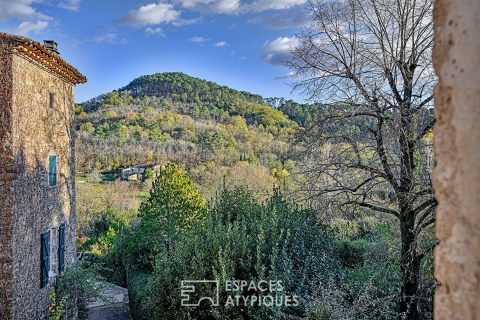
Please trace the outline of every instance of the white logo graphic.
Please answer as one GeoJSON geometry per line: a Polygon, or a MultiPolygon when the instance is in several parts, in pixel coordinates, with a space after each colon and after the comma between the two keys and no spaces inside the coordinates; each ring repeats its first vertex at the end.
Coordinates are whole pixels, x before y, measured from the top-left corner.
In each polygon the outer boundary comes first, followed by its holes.
{"type": "Polygon", "coordinates": [[[196,307],[200,306],[202,302],[210,302],[210,305],[215,307],[219,305],[219,292],[220,286],[218,281],[212,280],[181,280],[181,306],[188,307],[196,307]],[[212,296],[208,296],[202,295],[198,292],[206,293],[204,292],[210,292],[213,290],[212,296]]]}

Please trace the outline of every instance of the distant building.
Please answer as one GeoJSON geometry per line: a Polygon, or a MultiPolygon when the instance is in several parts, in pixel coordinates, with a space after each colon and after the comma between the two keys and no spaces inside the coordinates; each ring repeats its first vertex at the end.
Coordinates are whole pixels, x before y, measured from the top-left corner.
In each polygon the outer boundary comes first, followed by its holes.
{"type": "Polygon", "coordinates": [[[146,164],[134,166],[122,169],[120,169],[120,176],[121,180],[142,180],[145,173],[146,169],[150,168],[151,169],[156,173],[158,173],[161,169],[162,165],[157,163],[158,164],[146,164]]]}
{"type": "Polygon", "coordinates": [[[50,291],[57,276],[76,262],[76,235],[73,127],[74,107],[74,85],[86,82],[86,78],[74,68],[59,57],[56,42],[46,41],[44,45],[29,39],[0,32],[0,319],[46,319],[48,312],[50,291]]]}

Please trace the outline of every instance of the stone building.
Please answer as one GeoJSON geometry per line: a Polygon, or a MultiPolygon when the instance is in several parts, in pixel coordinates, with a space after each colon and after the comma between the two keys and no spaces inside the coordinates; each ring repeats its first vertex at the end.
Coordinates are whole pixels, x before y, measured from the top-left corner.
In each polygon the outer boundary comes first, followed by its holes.
{"type": "Polygon", "coordinates": [[[29,39],[0,32],[0,319],[46,319],[49,302],[49,293],[56,277],[76,261],[76,239],[73,126],[74,106],[73,91],[74,85],[86,82],[86,77],[59,57],[55,41],[46,41],[44,45],[29,39]]]}
{"type": "Polygon", "coordinates": [[[162,166],[161,164],[157,163],[151,163],[153,164],[148,164],[138,165],[126,168],[121,169],[120,172],[120,176],[121,180],[142,180],[145,174],[147,169],[152,169],[155,175],[161,170],[162,166]]]}

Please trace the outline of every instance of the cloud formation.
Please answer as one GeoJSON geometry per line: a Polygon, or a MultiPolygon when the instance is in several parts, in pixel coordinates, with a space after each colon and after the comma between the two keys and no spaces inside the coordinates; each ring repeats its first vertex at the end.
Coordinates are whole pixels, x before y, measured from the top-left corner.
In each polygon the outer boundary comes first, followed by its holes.
{"type": "Polygon", "coordinates": [[[52,19],[49,17],[36,10],[32,5],[36,0],[0,0],[0,19],[19,18],[34,18],[46,20],[52,19]]]}
{"type": "Polygon", "coordinates": [[[59,3],[59,7],[67,10],[74,11],[78,11],[80,7],[80,0],[65,0],[67,1],[62,1],[59,3]]]}
{"type": "Polygon", "coordinates": [[[306,0],[257,0],[253,2],[251,6],[254,11],[276,10],[288,9],[293,7],[295,6],[302,5],[306,3],[306,0]]]}
{"type": "Polygon", "coordinates": [[[224,41],[221,41],[214,44],[214,46],[218,48],[224,47],[228,46],[228,43],[224,41]]]}
{"type": "Polygon", "coordinates": [[[159,35],[163,36],[164,34],[162,28],[158,27],[147,27],[144,32],[150,35],[159,35]]]}
{"type": "Polygon", "coordinates": [[[190,41],[190,42],[198,44],[201,44],[209,40],[209,39],[199,36],[194,36],[188,40],[190,41]]]}
{"type": "Polygon", "coordinates": [[[172,23],[180,19],[180,12],[176,10],[172,4],[166,3],[151,3],[140,7],[139,9],[129,11],[127,15],[121,21],[127,24],[143,26],[163,24],[172,23]]]}
{"type": "Polygon", "coordinates": [[[181,4],[184,8],[197,11],[203,12],[216,13],[231,14],[238,13],[241,8],[241,4],[240,0],[176,0],[176,2],[181,4]]]}
{"type": "Polygon", "coordinates": [[[279,37],[274,40],[266,42],[263,47],[263,53],[262,58],[264,61],[273,65],[287,65],[291,58],[291,51],[299,46],[300,42],[298,38],[294,37],[279,37]]]}
{"type": "Polygon", "coordinates": [[[269,10],[280,10],[292,8],[292,7],[305,4],[307,0],[256,0],[252,2],[248,2],[239,0],[175,0],[175,2],[180,4],[184,8],[191,10],[208,13],[229,14],[240,14],[255,11],[257,12],[269,10]]]}
{"type": "Polygon", "coordinates": [[[23,22],[13,30],[14,33],[20,35],[27,35],[31,33],[38,33],[48,27],[49,23],[50,22],[42,20],[38,20],[35,22],[25,21],[23,22]]]}

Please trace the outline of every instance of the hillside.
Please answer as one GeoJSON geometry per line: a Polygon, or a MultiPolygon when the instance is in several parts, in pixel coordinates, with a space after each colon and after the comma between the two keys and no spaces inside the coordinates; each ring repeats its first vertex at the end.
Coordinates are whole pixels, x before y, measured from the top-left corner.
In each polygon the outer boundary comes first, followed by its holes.
{"type": "Polygon", "coordinates": [[[139,77],[123,88],[101,95],[82,104],[83,111],[90,112],[103,108],[122,105],[140,105],[160,108],[191,116],[195,118],[208,119],[222,122],[233,116],[239,115],[245,118],[248,124],[270,126],[290,126],[291,124],[287,116],[264,102],[264,98],[258,95],[236,90],[208,81],[192,77],[182,73],[157,73],[139,77]]]}
{"type": "Polygon", "coordinates": [[[77,144],[77,170],[88,174],[97,171],[109,171],[132,165],[149,162],[174,162],[186,169],[207,194],[214,193],[226,178],[231,185],[246,185],[268,194],[274,185],[286,186],[289,174],[295,167],[295,157],[291,142],[299,126],[281,111],[269,104],[260,96],[236,90],[180,73],[158,73],[139,77],[123,88],[102,95],[77,106],[76,112],[77,144]]]}

